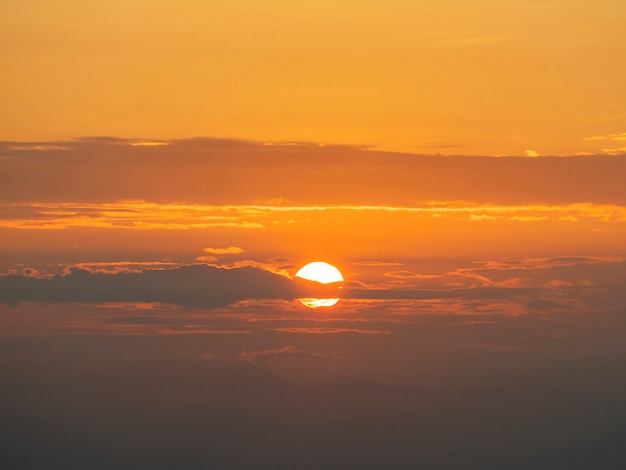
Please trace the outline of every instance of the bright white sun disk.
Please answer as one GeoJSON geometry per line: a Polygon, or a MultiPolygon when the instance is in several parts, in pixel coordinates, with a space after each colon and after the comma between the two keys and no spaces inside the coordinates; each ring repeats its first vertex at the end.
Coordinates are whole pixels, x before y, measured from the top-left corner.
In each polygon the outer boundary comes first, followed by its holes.
{"type": "Polygon", "coordinates": [[[296,273],[296,277],[325,284],[328,284],[336,282],[342,282],[344,279],[340,271],[336,267],[324,262],[313,262],[304,266],[296,273]]]}

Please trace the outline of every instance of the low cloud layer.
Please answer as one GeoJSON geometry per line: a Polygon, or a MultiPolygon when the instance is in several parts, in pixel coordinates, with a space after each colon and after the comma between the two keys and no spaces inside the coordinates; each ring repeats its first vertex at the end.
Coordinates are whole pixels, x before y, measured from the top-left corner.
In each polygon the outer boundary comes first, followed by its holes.
{"type": "Polygon", "coordinates": [[[293,299],[298,296],[298,284],[284,277],[261,269],[250,267],[223,269],[206,265],[194,265],[165,270],[146,270],[139,272],[124,272],[109,274],[74,268],[67,275],[58,275],[48,279],[40,279],[26,276],[12,275],[0,279],[0,301],[7,303],[27,301],[54,302],[81,302],[88,303],[111,302],[156,302],[169,303],[187,307],[195,306],[209,308],[224,306],[242,300],[254,298],[270,298],[293,299]]]}
{"type": "Polygon", "coordinates": [[[417,201],[452,201],[463,200],[495,204],[545,204],[588,203],[625,205],[626,155],[527,158],[521,157],[432,156],[373,151],[357,147],[323,146],[301,143],[268,145],[245,141],[217,139],[193,139],[162,142],[158,145],[147,145],[139,141],[109,138],[91,138],[74,141],[29,143],[9,142],[0,143],[0,202],[77,202],[96,202],[118,200],[175,201],[202,204],[248,204],[262,202],[294,204],[356,204],[409,205],[417,201]],[[375,200],[371,190],[376,187],[375,200]]]}
{"type": "MultiPolygon", "coordinates": [[[[109,303],[164,303],[187,307],[216,308],[251,299],[273,299],[292,300],[303,297],[332,298],[340,297],[347,301],[402,300],[427,304],[433,302],[459,302],[467,304],[464,308],[455,307],[461,312],[500,303],[523,304],[528,311],[579,310],[595,311],[618,308],[625,299],[626,261],[621,257],[579,257],[568,257],[524,259],[508,259],[473,263],[472,267],[462,267],[453,271],[425,274],[416,273],[418,265],[410,270],[387,271],[389,267],[384,263],[369,267],[382,271],[375,284],[350,278],[340,290],[336,284],[326,285],[287,276],[287,272],[271,272],[261,263],[243,260],[222,266],[201,264],[171,267],[171,263],[148,263],[83,263],[66,269],[66,274],[52,276],[25,269],[22,274],[14,274],[0,278],[0,302],[8,304],[32,301],[42,302],[109,303]]],[[[511,310],[502,307],[504,313],[520,312],[518,308],[511,310]]]]}

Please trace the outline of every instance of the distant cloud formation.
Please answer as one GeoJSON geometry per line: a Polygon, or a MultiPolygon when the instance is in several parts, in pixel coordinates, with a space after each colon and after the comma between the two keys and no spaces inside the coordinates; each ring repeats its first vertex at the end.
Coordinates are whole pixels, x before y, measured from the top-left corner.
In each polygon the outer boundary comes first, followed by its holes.
{"type": "Polygon", "coordinates": [[[248,267],[224,269],[206,265],[192,265],[172,269],[150,270],[109,274],[74,268],[67,274],[44,279],[15,275],[0,278],[0,302],[13,303],[28,301],[49,302],[84,302],[89,303],[112,302],[155,302],[168,303],[188,307],[214,308],[228,305],[241,300],[257,298],[270,298],[293,299],[298,296],[298,289],[295,283],[289,279],[262,269],[248,267]]]}
{"type": "Polygon", "coordinates": [[[626,141],[626,132],[621,132],[623,133],[617,133],[606,135],[599,135],[583,138],[583,140],[591,141],[595,141],[610,140],[619,142],[626,141]]]}
{"type": "Polygon", "coordinates": [[[626,146],[622,145],[626,140],[626,132],[617,133],[606,135],[599,135],[587,137],[581,140],[590,141],[604,142],[604,146],[601,150],[604,154],[615,156],[626,154],[626,146]],[[610,147],[606,145],[611,145],[610,147]]]}
{"type": "MultiPolygon", "coordinates": [[[[42,277],[36,270],[0,278],[0,303],[13,305],[21,302],[118,303],[157,303],[213,309],[249,300],[278,300],[291,301],[301,297],[341,297],[349,306],[351,302],[396,301],[411,303],[419,311],[428,311],[431,306],[437,306],[441,312],[460,314],[497,308],[505,315],[536,312],[605,311],[619,309],[626,300],[626,261],[621,257],[589,257],[579,256],[475,262],[473,267],[435,274],[420,274],[407,270],[385,272],[386,284],[371,284],[355,281],[346,283],[343,289],[288,277],[266,269],[259,263],[248,261],[236,261],[232,267],[220,267],[201,264],[171,268],[165,263],[158,269],[143,269],[143,265],[96,263],[67,268],[66,274],[42,277]]],[[[387,332],[373,329],[346,327],[292,326],[271,330],[313,334],[348,332],[371,334],[387,332]]],[[[372,268],[384,269],[389,266],[383,264],[372,268]]],[[[208,329],[205,325],[197,327],[199,331],[208,329]]]]}
{"type": "MultiPolygon", "coordinates": [[[[217,205],[151,203],[144,201],[116,201],[105,203],[0,203],[3,213],[0,217],[0,228],[30,230],[55,230],[75,228],[113,229],[131,231],[154,231],[158,230],[177,231],[213,229],[227,229],[262,230],[268,228],[268,219],[272,218],[272,223],[285,225],[292,224],[307,214],[337,212],[353,215],[360,213],[413,215],[435,219],[445,217],[476,222],[502,221],[527,222],[545,221],[574,222],[582,219],[604,222],[626,221],[626,205],[581,203],[561,204],[534,204],[512,205],[478,204],[472,201],[429,201],[408,206],[364,205],[298,205],[217,205]]],[[[211,255],[240,254],[237,247],[203,249],[211,255]]]]}
{"type": "Polygon", "coordinates": [[[223,248],[206,248],[205,247],[204,252],[215,255],[234,254],[240,254],[244,252],[244,250],[238,247],[229,246],[231,247],[223,248]]]}
{"type": "MultiPolygon", "coordinates": [[[[88,138],[73,141],[28,143],[0,142],[0,203],[137,201],[223,205],[235,204],[261,205],[279,201],[286,205],[371,204],[370,188],[376,187],[376,205],[404,206],[421,201],[470,201],[500,205],[589,203],[626,205],[626,191],[623,184],[626,177],[625,155],[603,156],[544,157],[540,158],[418,155],[376,151],[359,147],[291,143],[266,145],[249,141],[205,138],[165,141],[150,146],[141,141],[110,138],[88,138]]],[[[617,143],[624,134],[607,136],[617,143]]],[[[196,223],[227,223],[208,219],[196,223]]]]}

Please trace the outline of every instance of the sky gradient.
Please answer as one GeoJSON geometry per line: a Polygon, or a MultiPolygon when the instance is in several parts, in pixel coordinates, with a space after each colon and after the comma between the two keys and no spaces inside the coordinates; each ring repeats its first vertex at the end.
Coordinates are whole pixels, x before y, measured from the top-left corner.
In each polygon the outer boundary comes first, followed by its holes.
{"type": "Polygon", "coordinates": [[[483,155],[523,155],[527,150],[544,155],[570,155],[581,152],[601,153],[625,147],[610,137],[626,131],[624,114],[626,71],[621,52],[626,48],[626,5],[620,0],[474,1],[358,1],[216,0],[79,2],[74,0],[11,0],[2,3],[0,96],[3,110],[0,121],[4,139],[22,141],[67,139],[89,135],[110,135],[127,138],[183,138],[202,136],[252,139],[259,141],[300,141],[373,146],[384,150],[483,155]]]}

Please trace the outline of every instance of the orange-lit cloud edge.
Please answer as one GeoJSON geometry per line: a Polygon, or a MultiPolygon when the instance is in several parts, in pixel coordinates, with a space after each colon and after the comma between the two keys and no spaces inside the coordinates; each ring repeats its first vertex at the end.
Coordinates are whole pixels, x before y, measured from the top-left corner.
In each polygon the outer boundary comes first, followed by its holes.
{"type": "Polygon", "coordinates": [[[116,201],[100,203],[85,203],[67,202],[51,203],[37,202],[0,204],[7,216],[13,211],[21,213],[22,217],[0,218],[0,228],[52,230],[76,227],[145,230],[180,230],[225,227],[247,229],[265,229],[268,223],[292,223],[291,216],[311,212],[336,212],[403,213],[421,217],[438,218],[444,217],[475,222],[494,221],[534,222],[541,221],[576,222],[583,220],[593,220],[603,222],[626,222],[626,206],[611,204],[573,203],[569,204],[487,205],[469,201],[429,201],[411,207],[376,205],[333,205],[311,206],[267,205],[217,205],[156,203],[144,201],[116,201]]]}

